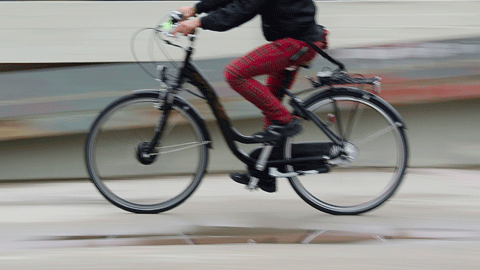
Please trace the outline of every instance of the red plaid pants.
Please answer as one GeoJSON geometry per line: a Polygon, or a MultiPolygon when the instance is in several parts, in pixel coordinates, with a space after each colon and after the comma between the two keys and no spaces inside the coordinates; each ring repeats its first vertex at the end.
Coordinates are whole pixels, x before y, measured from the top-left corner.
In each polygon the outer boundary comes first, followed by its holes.
{"type": "MultiPolygon", "coordinates": [[[[225,69],[224,74],[229,86],[262,111],[264,118],[265,124],[269,125],[273,120],[280,123],[287,123],[292,120],[292,116],[285,106],[281,102],[283,95],[280,91],[283,76],[285,76],[285,69],[291,66],[297,66],[310,61],[315,58],[317,52],[308,46],[306,42],[301,41],[290,38],[284,38],[264,45],[257,48],[243,56],[233,60],[225,69]],[[304,47],[309,47],[308,51],[294,61],[290,60],[293,55],[304,47]],[[260,75],[268,75],[266,81],[265,85],[252,78],[260,75]]],[[[288,82],[287,88],[290,88],[294,81],[296,76],[297,70],[295,70],[290,78],[288,82]]],[[[322,49],[326,48],[326,42],[319,41],[314,43],[322,49]]]]}

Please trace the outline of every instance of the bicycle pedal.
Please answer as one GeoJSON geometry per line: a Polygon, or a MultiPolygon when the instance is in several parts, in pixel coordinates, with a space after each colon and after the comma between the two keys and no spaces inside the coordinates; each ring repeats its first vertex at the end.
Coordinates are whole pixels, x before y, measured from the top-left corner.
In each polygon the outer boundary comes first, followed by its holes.
{"type": "Polygon", "coordinates": [[[250,177],[250,179],[248,185],[247,184],[246,189],[253,192],[254,190],[258,189],[258,183],[259,179],[255,177],[250,177]]]}

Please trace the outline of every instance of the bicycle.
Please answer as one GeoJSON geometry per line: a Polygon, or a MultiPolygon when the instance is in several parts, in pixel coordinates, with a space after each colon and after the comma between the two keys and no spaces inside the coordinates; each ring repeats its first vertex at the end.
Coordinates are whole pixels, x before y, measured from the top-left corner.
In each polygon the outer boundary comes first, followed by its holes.
{"type": "MultiPolygon", "coordinates": [[[[157,213],[169,210],[183,203],[197,188],[206,172],[212,139],[200,114],[188,101],[177,94],[184,90],[194,93],[185,86],[196,88],[211,109],[228,147],[238,160],[246,164],[252,176],[247,188],[255,191],[259,178],[266,174],[278,178],[287,178],[296,193],[307,203],[318,210],[335,215],[355,215],[367,212],[381,205],[395,193],[403,179],[407,165],[408,151],[404,120],[392,106],[375,94],[358,87],[370,86],[375,90],[380,88],[380,77],[368,78],[348,75],[342,63],[317,48],[317,52],[339,67],[335,70],[319,72],[315,78],[309,78],[313,87],[295,94],[282,87],[296,116],[302,119],[303,133],[273,142],[258,140],[240,133],[233,127],[214,89],[191,60],[196,35],[188,35],[188,46],[182,47],[186,54],[176,76],[172,81],[165,68],[159,67],[158,83],[162,86],[158,89],[138,90],[113,102],[102,111],[92,124],[85,145],[85,160],[89,175],[96,187],[107,200],[119,208],[135,213],[157,213]],[[236,145],[261,145],[247,154],[236,145]],[[310,96],[303,100],[297,96],[314,91],[310,96]],[[133,191],[137,188],[144,188],[139,191],[133,191]]],[[[176,12],[169,19],[153,29],[154,37],[168,45],[178,46],[167,39],[171,29],[180,20],[176,12]]]]}

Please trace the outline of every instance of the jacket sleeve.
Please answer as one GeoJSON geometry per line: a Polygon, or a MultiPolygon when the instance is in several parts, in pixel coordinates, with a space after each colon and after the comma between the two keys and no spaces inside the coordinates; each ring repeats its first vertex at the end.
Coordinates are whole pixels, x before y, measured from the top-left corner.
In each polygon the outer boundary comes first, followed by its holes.
{"type": "Polygon", "coordinates": [[[211,11],[225,6],[229,3],[233,1],[234,0],[203,0],[195,4],[195,8],[198,14],[205,13],[207,13],[211,11]]]}
{"type": "Polygon", "coordinates": [[[207,16],[201,18],[201,26],[203,29],[215,31],[226,31],[238,26],[250,20],[258,14],[267,4],[268,0],[233,0],[224,6],[209,12],[207,16]]]}

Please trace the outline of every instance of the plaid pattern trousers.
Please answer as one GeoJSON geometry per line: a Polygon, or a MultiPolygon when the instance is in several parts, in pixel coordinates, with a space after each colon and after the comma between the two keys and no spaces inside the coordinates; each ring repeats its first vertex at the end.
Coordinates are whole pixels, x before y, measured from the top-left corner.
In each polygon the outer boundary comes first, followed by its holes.
{"type": "MultiPolygon", "coordinates": [[[[292,116],[288,110],[281,102],[283,96],[280,91],[280,87],[287,68],[291,66],[298,66],[308,62],[314,59],[317,53],[304,42],[290,38],[283,38],[261,46],[234,60],[225,68],[224,75],[229,86],[262,111],[264,118],[265,125],[269,125],[273,121],[280,123],[287,123],[292,120],[292,116]],[[304,47],[310,48],[305,53],[292,62],[291,58],[293,55],[304,47]],[[263,84],[253,78],[260,75],[267,75],[266,84],[263,84]]],[[[298,68],[293,73],[288,82],[287,88],[291,87],[295,79],[298,68]]],[[[323,49],[327,47],[327,42],[325,37],[325,42],[321,41],[314,42],[317,46],[323,49]]]]}

